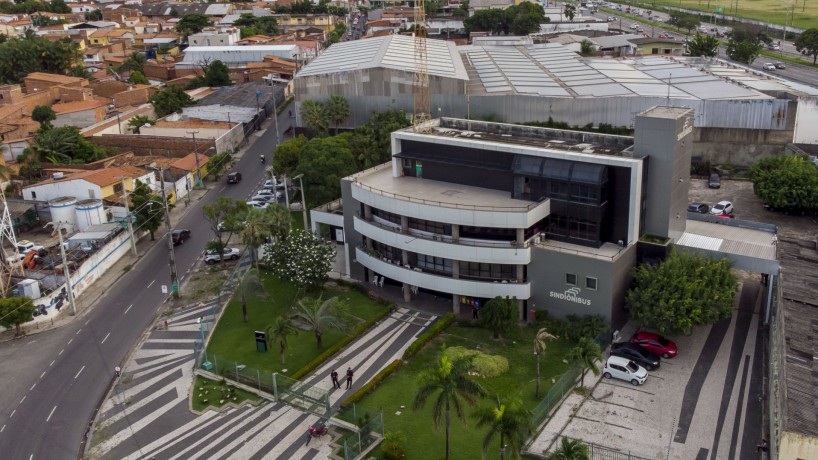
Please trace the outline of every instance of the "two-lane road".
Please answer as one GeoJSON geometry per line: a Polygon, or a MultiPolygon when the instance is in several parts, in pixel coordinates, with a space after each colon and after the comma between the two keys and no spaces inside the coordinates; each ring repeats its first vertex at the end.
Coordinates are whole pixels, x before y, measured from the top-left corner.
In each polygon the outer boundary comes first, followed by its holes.
{"type": "MultiPolygon", "coordinates": [[[[146,329],[152,326],[159,307],[167,297],[161,291],[161,285],[170,285],[166,240],[162,236],[158,244],[150,247],[133,268],[108,290],[98,303],[67,326],[30,337],[0,344],[0,384],[5,389],[0,396],[0,454],[4,459],[76,459],[82,439],[94,410],[112,382],[114,367],[121,362],[146,329]]],[[[191,209],[174,227],[192,229],[192,238],[174,249],[179,277],[185,279],[201,254],[204,244],[213,237],[199,208],[221,196],[242,199],[248,196],[264,178],[264,168],[259,167],[259,154],[263,153],[271,160],[275,142],[275,129],[271,121],[267,130],[260,136],[253,135],[249,141],[253,143],[233,169],[243,174],[242,183],[227,187],[224,183],[213,185],[215,193],[209,193],[200,201],[191,203],[191,209]]],[[[292,123],[286,115],[278,120],[281,135],[292,123]]]]}

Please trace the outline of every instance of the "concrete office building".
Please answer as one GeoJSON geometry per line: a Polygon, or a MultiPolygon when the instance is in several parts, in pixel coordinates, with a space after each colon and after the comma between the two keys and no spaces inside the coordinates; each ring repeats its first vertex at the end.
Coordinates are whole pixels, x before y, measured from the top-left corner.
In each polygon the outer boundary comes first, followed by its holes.
{"type": "Polygon", "coordinates": [[[756,270],[777,275],[774,251],[768,252],[770,234],[736,234],[750,230],[699,221],[694,233],[688,226],[687,203],[693,110],[679,107],[655,107],[637,115],[635,137],[604,135],[448,118],[431,120],[425,133],[405,129],[392,133],[392,162],[341,179],[343,211],[313,211],[313,222],[331,225],[335,238],[344,241],[346,268],[351,277],[389,289],[401,289],[406,302],[425,294],[451,299],[454,312],[481,305],[495,296],[517,297],[522,318],[532,310],[548,310],[553,316],[599,314],[615,325],[625,320],[624,296],[630,284],[642,235],[653,235],[674,243],[687,239],[692,250],[729,256],[742,268],[761,259],[772,264],[756,270]]]}

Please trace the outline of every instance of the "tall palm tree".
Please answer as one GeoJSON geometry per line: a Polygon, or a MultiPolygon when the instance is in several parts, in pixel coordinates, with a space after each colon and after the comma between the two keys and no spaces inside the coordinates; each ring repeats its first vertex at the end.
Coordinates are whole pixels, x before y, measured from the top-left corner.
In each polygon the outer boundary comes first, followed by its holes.
{"type": "Polygon", "coordinates": [[[320,103],[313,100],[307,100],[302,103],[301,110],[302,119],[307,128],[317,135],[322,136],[326,134],[329,122],[326,111],[325,106],[320,103]]]}
{"type": "Polygon", "coordinates": [[[292,319],[286,316],[278,316],[266,327],[266,333],[268,344],[278,341],[280,348],[280,360],[283,365],[285,362],[285,357],[288,346],[288,337],[296,335],[300,331],[293,322],[292,319]]]}
{"type": "Polygon", "coordinates": [[[525,408],[518,394],[503,401],[497,396],[496,406],[479,408],[474,415],[477,420],[477,427],[488,426],[489,430],[484,437],[482,451],[484,459],[491,442],[499,435],[501,460],[505,460],[506,447],[510,448],[512,457],[519,458],[520,450],[531,433],[531,411],[525,408]]]}
{"type": "Polygon", "coordinates": [[[423,407],[428,399],[436,394],[433,409],[433,419],[435,428],[439,429],[441,422],[441,418],[445,413],[445,418],[446,460],[450,458],[449,438],[451,409],[455,409],[455,414],[465,422],[464,404],[475,405],[479,397],[487,394],[486,390],[478,383],[471,378],[468,373],[472,365],[472,359],[465,357],[453,360],[446,356],[444,346],[435,367],[423,370],[418,377],[418,387],[413,404],[414,409],[419,409],[423,407]]]}
{"type": "Polygon", "coordinates": [[[290,315],[293,320],[301,323],[314,334],[317,342],[317,347],[321,349],[323,333],[328,329],[347,330],[350,324],[350,316],[348,312],[348,307],[345,302],[337,297],[333,297],[325,300],[320,296],[316,298],[310,297],[303,297],[298,301],[290,315]]]}
{"type": "Polygon", "coordinates": [[[534,344],[536,359],[536,386],[535,397],[539,399],[540,383],[540,355],[546,350],[546,340],[555,340],[559,338],[551,334],[544,328],[540,328],[534,339],[534,344]]]}
{"type": "Polygon", "coordinates": [[[246,324],[248,320],[247,309],[247,299],[246,295],[248,286],[264,291],[264,286],[258,274],[258,270],[250,268],[244,273],[240,281],[241,295],[241,301],[243,320],[246,324]]]}
{"type": "Polygon", "coordinates": [[[595,376],[600,374],[600,370],[596,363],[597,360],[603,360],[600,348],[593,340],[587,337],[581,337],[576,347],[568,351],[567,358],[578,363],[582,370],[581,386],[584,386],[584,377],[587,370],[591,370],[595,376]]]}
{"type": "Polygon", "coordinates": [[[337,95],[332,95],[325,105],[326,118],[334,124],[335,135],[338,135],[339,124],[344,122],[348,117],[349,119],[351,113],[349,103],[343,96],[337,95]]]}
{"type": "Polygon", "coordinates": [[[264,213],[266,214],[268,227],[271,235],[274,241],[280,241],[286,239],[291,230],[292,222],[292,216],[283,205],[276,204],[263,209],[264,213]]]}
{"type": "Polygon", "coordinates": [[[563,436],[561,439],[560,445],[552,454],[549,458],[549,460],[590,460],[588,449],[581,441],[563,436]]]}
{"type": "Polygon", "coordinates": [[[268,221],[268,216],[265,212],[265,209],[251,208],[247,213],[240,232],[240,236],[243,243],[250,248],[251,258],[253,265],[258,269],[257,251],[259,246],[265,243],[271,235],[270,228],[268,221]]]}

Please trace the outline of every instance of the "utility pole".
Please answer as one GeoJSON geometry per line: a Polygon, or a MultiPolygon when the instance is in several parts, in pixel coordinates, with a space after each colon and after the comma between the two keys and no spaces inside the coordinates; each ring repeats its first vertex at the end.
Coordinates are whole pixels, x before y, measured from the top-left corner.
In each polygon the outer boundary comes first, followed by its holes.
{"type": "Polygon", "coordinates": [[[66,289],[72,316],[76,316],[77,312],[73,292],[70,275],[70,269],[66,255],[65,248],[62,236],[62,222],[52,222],[54,221],[48,223],[45,227],[52,225],[58,234],[60,250],[64,269],[64,273],[66,280],[66,289]]]}
{"type": "Polygon", "coordinates": [[[304,231],[311,231],[308,227],[307,210],[306,206],[305,191],[303,185],[303,173],[293,177],[293,180],[299,180],[302,202],[303,217],[304,231]]]}
{"type": "Polygon", "coordinates": [[[172,237],[172,231],[167,200],[164,185],[163,169],[159,168],[161,189],[163,202],[165,222],[167,232],[167,236],[169,256],[169,265],[172,284],[171,289],[173,299],[179,299],[179,288],[172,237]]]}
{"type": "Polygon", "coordinates": [[[276,147],[280,141],[277,114],[277,101],[276,103],[277,93],[276,88],[277,87],[273,86],[273,92],[274,114],[274,118],[276,137],[276,147]]]}
{"type": "Polygon", "coordinates": [[[192,131],[187,131],[187,134],[191,134],[193,138],[194,148],[195,161],[196,165],[196,173],[195,177],[199,187],[203,189],[203,183],[201,177],[200,165],[199,161],[198,150],[197,144],[195,136],[199,131],[197,129],[192,131]]]}
{"type": "Polygon", "coordinates": [[[129,231],[131,243],[131,247],[134,257],[138,257],[138,253],[137,251],[134,232],[132,222],[132,217],[130,212],[128,199],[128,194],[125,181],[126,177],[119,177],[121,180],[123,188],[123,196],[124,204],[126,212],[126,216],[127,226],[129,231]]]}

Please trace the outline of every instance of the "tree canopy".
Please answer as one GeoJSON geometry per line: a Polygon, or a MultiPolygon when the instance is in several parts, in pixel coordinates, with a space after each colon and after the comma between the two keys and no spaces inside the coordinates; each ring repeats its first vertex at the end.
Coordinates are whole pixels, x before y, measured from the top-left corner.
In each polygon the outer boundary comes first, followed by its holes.
{"type": "Polygon", "coordinates": [[[818,28],[810,28],[801,33],[795,40],[794,44],[797,50],[803,54],[813,57],[813,64],[816,64],[816,59],[818,59],[818,28]]]}
{"type": "Polygon", "coordinates": [[[349,141],[352,136],[349,132],[334,137],[326,138],[314,138],[300,151],[298,165],[295,169],[294,174],[304,174],[303,181],[308,201],[307,205],[321,204],[340,197],[340,179],[357,171],[355,159],[349,141]]]}
{"type": "Polygon", "coordinates": [[[216,60],[205,67],[204,74],[196,77],[187,85],[187,89],[192,89],[202,87],[213,87],[228,86],[232,85],[229,73],[229,68],[220,60],[216,60]]]}
{"type": "Polygon", "coordinates": [[[763,158],[750,169],[749,177],[753,184],[755,194],[764,202],[774,208],[803,210],[814,209],[818,206],[818,169],[806,155],[781,155],[763,158]]]}
{"type": "Polygon", "coordinates": [[[151,241],[155,241],[155,232],[161,226],[164,212],[163,202],[159,196],[152,192],[148,185],[136,179],[135,187],[130,197],[134,206],[130,209],[136,218],[135,225],[136,229],[149,232],[151,241]]]}
{"type": "Polygon", "coordinates": [[[193,99],[178,86],[174,85],[170,85],[165,89],[154,94],[152,101],[157,117],[163,117],[169,114],[180,111],[182,108],[194,105],[193,99]]]}
{"type": "Polygon", "coordinates": [[[66,75],[70,72],[75,63],[80,62],[81,57],[78,45],[68,37],[52,42],[34,34],[28,34],[23,38],[13,38],[0,43],[0,83],[5,84],[21,83],[26,75],[33,72],[42,72],[66,75]]]}
{"type": "Polygon", "coordinates": [[[695,37],[688,43],[688,50],[691,56],[712,57],[717,57],[719,42],[713,35],[702,35],[697,33],[695,37]]]}
{"type": "Polygon", "coordinates": [[[56,120],[56,114],[53,109],[49,106],[37,106],[32,110],[31,116],[32,120],[40,123],[40,129],[48,129],[52,127],[50,122],[56,120]]]}
{"type": "Polygon", "coordinates": [[[204,28],[210,25],[209,17],[201,13],[190,13],[181,17],[176,26],[176,31],[182,34],[186,40],[189,35],[201,32],[204,28]]]}
{"type": "Polygon", "coordinates": [[[635,268],[633,286],[625,296],[633,319],[645,326],[656,330],[663,335],[689,334],[694,326],[714,323],[731,316],[733,305],[733,298],[738,286],[735,276],[731,273],[729,262],[724,259],[717,260],[674,249],[666,260],[655,266],[643,264],[635,268]]]}
{"type": "Polygon", "coordinates": [[[26,156],[31,155],[40,161],[46,161],[56,164],[84,164],[105,158],[106,151],[81,135],[79,129],[73,126],[61,126],[63,127],[41,129],[37,131],[28,148],[24,152],[26,156]]]}
{"type": "Polygon", "coordinates": [[[131,74],[130,78],[130,82],[134,84],[148,85],[150,84],[149,80],[145,77],[143,73],[139,71],[135,71],[131,74]]]}
{"type": "Polygon", "coordinates": [[[498,9],[494,8],[476,11],[472,16],[465,19],[464,24],[467,32],[474,32],[478,31],[489,32],[495,35],[502,34],[526,35],[540,31],[540,24],[549,22],[549,18],[545,16],[543,8],[538,4],[530,2],[524,2],[517,5],[513,5],[505,9],[498,9]]]}
{"type": "Polygon", "coordinates": [[[700,25],[700,20],[699,16],[683,12],[671,12],[668,24],[673,25],[681,29],[686,29],[689,35],[693,28],[694,29],[700,25]]]}
{"type": "Polygon", "coordinates": [[[279,279],[290,281],[305,286],[314,286],[324,281],[335,259],[336,254],[331,242],[325,239],[320,238],[306,231],[293,229],[285,240],[265,245],[265,249],[262,263],[272,271],[279,279]]]}
{"type": "Polygon", "coordinates": [[[760,41],[757,39],[750,38],[743,40],[738,40],[731,38],[728,43],[727,48],[727,55],[733,60],[746,64],[751,64],[758,56],[762,48],[760,41]]]}
{"type": "Polygon", "coordinates": [[[14,334],[18,336],[22,334],[20,326],[31,319],[35,309],[31,298],[24,296],[14,297],[0,298],[0,325],[8,329],[15,327],[17,332],[14,334]]]}
{"type": "Polygon", "coordinates": [[[492,331],[494,338],[500,338],[501,335],[509,333],[513,329],[517,323],[517,317],[518,303],[516,298],[503,297],[496,297],[489,300],[480,311],[482,325],[492,331]]]}

